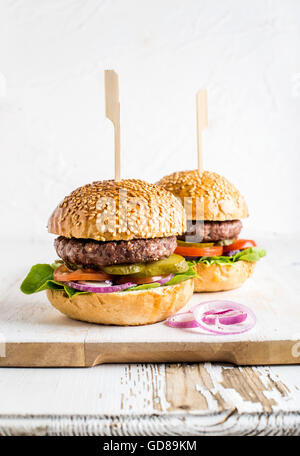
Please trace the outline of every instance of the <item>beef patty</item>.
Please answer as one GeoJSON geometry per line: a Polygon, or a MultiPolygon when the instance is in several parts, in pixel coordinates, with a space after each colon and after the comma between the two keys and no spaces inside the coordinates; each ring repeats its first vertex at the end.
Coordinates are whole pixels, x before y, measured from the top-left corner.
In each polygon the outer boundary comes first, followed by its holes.
{"type": "Polygon", "coordinates": [[[128,241],[120,241],[102,242],[90,239],[85,239],[67,238],[60,236],[54,240],[54,245],[58,256],[64,260],[71,267],[77,266],[88,267],[96,269],[102,266],[115,264],[138,263],[150,262],[166,258],[173,253],[177,245],[175,236],[165,238],[143,239],[136,239],[128,241]]]}
{"type": "Polygon", "coordinates": [[[187,229],[186,234],[178,238],[182,240],[187,240],[191,242],[208,242],[224,240],[228,239],[232,239],[238,236],[242,228],[242,223],[240,220],[224,221],[209,221],[199,222],[192,220],[187,220],[187,229]]]}

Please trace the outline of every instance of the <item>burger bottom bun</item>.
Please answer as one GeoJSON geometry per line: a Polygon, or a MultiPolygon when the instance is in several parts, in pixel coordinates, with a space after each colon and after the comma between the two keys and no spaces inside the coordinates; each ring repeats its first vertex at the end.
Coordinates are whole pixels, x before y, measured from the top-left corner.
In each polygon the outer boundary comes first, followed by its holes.
{"type": "Polygon", "coordinates": [[[194,267],[199,277],[194,279],[194,292],[210,292],[223,291],[233,289],[240,287],[253,272],[255,265],[256,264],[239,260],[231,265],[221,265],[217,264],[207,265],[203,263],[197,263],[194,267]]]}
{"type": "Polygon", "coordinates": [[[193,280],[189,279],[176,285],[145,290],[114,293],[100,294],[95,293],[78,295],[72,298],[67,297],[63,291],[47,289],[47,296],[51,304],[58,310],[69,317],[73,319],[94,323],[110,325],[139,325],[152,324],[164,320],[175,313],[187,304],[193,293],[193,280]]]}

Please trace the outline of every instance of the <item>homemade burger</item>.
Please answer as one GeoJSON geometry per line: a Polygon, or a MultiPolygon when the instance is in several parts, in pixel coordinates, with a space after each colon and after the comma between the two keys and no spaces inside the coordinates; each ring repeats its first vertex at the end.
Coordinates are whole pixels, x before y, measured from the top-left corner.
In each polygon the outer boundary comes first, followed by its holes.
{"type": "Polygon", "coordinates": [[[187,229],[183,236],[179,234],[175,253],[183,256],[194,264],[194,268],[198,277],[194,279],[194,292],[221,291],[237,288],[242,285],[252,273],[256,262],[265,255],[265,250],[257,248],[255,241],[246,239],[239,239],[242,223],[240,219],[248,217],[248,209],[244,198],[236,188],[228,180],[216,173],[205,171],[201,173],[197,170],[176,172],[161,179],[157,185],[171,192],[181,201],[185,208],[187,219],[187,229]]]}
{"type": "Polygon", "coordinates": [[[48,223],[48,231],[57,235],[54,244],[59,260],[52,264],[38,264],[33,266],[20,288],[26,294],[46,290],[48,299],[54,307],[71,318],[95,323],[121,325],[140,325],[154,323],[165,319],[175,313],[187,303],[193,292],[193,279],[196,275],[192,265],[181,256],[173,253],[177,247],[176,236],[181,235],[186,229],[184,209],[181,204],[173,195],[162,188],[139,180],[107,181],[95,182],[76,189],[60,203],[51,216],[48,223]]]}

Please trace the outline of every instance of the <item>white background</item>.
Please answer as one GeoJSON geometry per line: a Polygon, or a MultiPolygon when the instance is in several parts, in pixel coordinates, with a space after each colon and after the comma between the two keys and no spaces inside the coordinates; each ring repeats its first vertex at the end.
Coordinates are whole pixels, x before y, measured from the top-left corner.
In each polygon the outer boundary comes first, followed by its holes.
{"type": "Polygon", "coordinates": [[[196,168],[195,93],[200,88],[207,88],[209,101],[209,128],[205,134],[205,168],[219,172],[235,183],[246,197],[251,215],[243,235],[251,236],[251,231],[260,230],[287,233],[300,231],[299,207],[300,131],[300,0],[22,0],[16,1],[0,0],[0,169],[1,239],[49,240],[46,228],[48,217],[59,201],[74,188],[91,181],[113,177],[113,126],[105,119],[103,71],[107,68],[117,69],[120,77],[122,145],[122,176],[155,181],[169,172],[196,168]]]}

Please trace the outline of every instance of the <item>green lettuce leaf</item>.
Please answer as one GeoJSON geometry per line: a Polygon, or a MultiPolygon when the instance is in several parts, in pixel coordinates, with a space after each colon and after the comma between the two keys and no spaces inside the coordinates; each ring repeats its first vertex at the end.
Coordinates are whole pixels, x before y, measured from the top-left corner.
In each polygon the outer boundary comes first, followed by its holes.
{"type": "MultiPolygon", "coordinates": [[[[61,263],[56,262],[51,265],[49,264],[37,264],[32,267],[27,276],[22,283],[20,287],[21,291],[26,294],[33,294],[47,289],[62,290],[71,298],[79,294],[86,294],[87,292],[78,291],[64,284],[53,279],[53,272],[61,263]]],[[[192,267],[192,263],[188,262],[189,268],[186,272],[179,274],[175,274],[174,277],[164,286],[170,285],[174,285],[191,278],[196,277],[196,273],[192,267]]],[[[134,286],[123,291],[131,291],[143,290],[160,287],[160,283],[149,283],[151,284],[146,284],[134,286]]]]}
{"type": "Polygon", "coordinates": [[[144,284],[135,286],[128,288],[125,290],[123,291],[131,291],[144,290],[154,288],[160,287],[161,286],[160,283],[151,283],[147,284],[144,284]]]}
{"type": "Polygon", "coordinates": [[[234,256],[235,257],[235,261],[241,260],[249,262],[255,262],[266,255],[266,251],[264,249],[256,247],[252,247],[242,251],[234,256]]]}
{"type": "Polygon", "coordinates": [[[266,255],[266,251],[264,249],[256,247],[251,247],[240,252],[231,257],[224,256],[208,257],[202,257],[193,262],[193,264],[199,263],[203,263],[208,265],[215,264],[222,264],[231,265],[240,260],[251,262],[255,262],[266,255]]]}
{"type": "MultiPolygon", "coordinates": [[[[191,262],[187,262],[189,266],[189,269],[183,273],[175,274],[173,278],[169,281],[162,286],[165,286],[169,286],[178,284],[189,279],[197,277],[197,275],[194,269],[193,270],[193,265],[191,262]]],[[[131,291],[143,290],[152,288],[156,288],[161,286],[159,283],[152,283],[148,284],[138,285],[125,290],[126,291],[131,291]]]]}
{"type": "Polygon", "coordinates": [[[192,278],[198,277],[193,267],[193,263],[191,262],[187,262],[189,266],[189,269],[183,273],[175,274],[173,278],[168,282],[165,284],[166,286],[171,285],[175,285],[192,278]]]}
{"type": "Polygon", "coordinates": [[[82,292],[74,289],[60,282],[55,281],[53,278],[53,273],[55,269],[54,265],[44,264],[35,264],[31,269],[26,277],[22,283],[20,287],[21,291],[26,294],[31,294],[42,291],[48,289],[60,290],[64,291],[70,298],[78,294],[86,294],[86,292],[82,292]]]}

